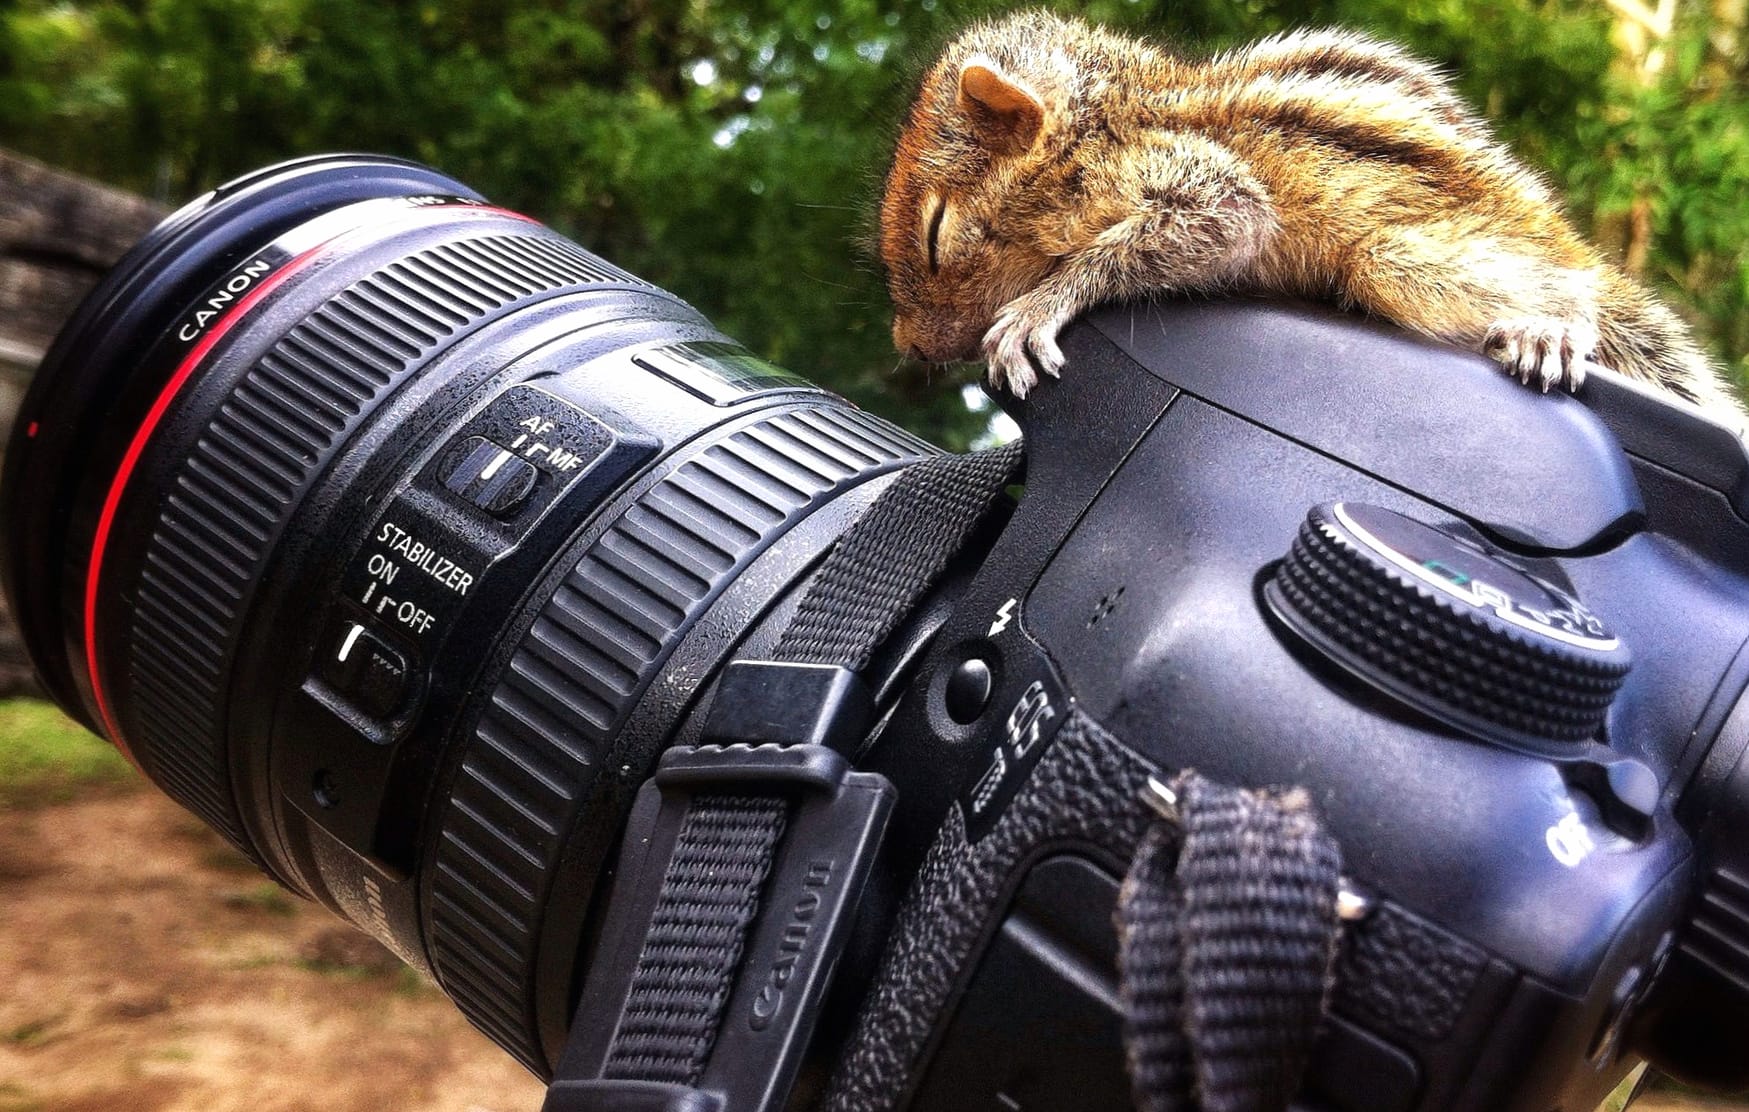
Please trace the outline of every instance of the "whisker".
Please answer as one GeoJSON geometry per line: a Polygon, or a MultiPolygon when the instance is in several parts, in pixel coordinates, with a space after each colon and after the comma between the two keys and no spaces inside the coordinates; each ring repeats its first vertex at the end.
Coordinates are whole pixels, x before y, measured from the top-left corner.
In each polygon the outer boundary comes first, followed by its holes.
{"type": "Polygon", "coordinates": [[[857,287],[838,282],[834,282],[819,276],[803,271],[804,276],[810,280],[818,283],[836,288],[847,290],[856,290],[857,287]]]}

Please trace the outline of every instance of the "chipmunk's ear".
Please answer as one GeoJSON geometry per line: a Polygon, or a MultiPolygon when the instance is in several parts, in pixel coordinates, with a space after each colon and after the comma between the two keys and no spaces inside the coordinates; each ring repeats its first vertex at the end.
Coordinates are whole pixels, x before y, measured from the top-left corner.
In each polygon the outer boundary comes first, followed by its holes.
{"type": "Polygon", "coordinates": [[[1007,75],[992,61],[977,57],[961,68],[958,100],[960,108],[967,113],[979,142],[994,153],[1009,155],[1023,153],[1035,144],[1044,125],[1045,108],[1039,97],[1023,83],[1007,75]]]}

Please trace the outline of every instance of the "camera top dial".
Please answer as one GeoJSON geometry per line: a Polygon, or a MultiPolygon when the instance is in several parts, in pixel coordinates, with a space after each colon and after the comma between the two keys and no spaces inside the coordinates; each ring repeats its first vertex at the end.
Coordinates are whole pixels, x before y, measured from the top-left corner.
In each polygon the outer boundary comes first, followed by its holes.
{"type": "Polygon", "coordinates": [[[1364,682],[1429,715],[1483,739],[1543,750],[1593,740],[1631,664],[1628,650],[1582,602],[1474,544],[1396,512],[1373,505],[1332,502],[1312,509],[1284,562],[1263,589],[1275,617],[1318,652],[1364,682]]]}

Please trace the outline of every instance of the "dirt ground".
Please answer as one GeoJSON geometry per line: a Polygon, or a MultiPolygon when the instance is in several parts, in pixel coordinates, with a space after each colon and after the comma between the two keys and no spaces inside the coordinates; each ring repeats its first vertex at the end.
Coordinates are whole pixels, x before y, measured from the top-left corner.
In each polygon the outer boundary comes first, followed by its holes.
{"type": "Polygon", "coordinates": [[[0,1112],[100,1110],[134,1112],[375,1112],[386,1109],[473,1112],[531,1112],[541,1104],[542,1087],[491,1042],[471,1029],[441,993],[422,982],[374,942],[315,906],[282,893],[201,825],[156,792],[136,790],[0,814],[0,1112]]]}
{"type": "MultiPolygon", "coordinates": [[[[282,893],[207,829],[158,793],[135,786],[0,814],[0,1112],[479,1112],[533,1112],[542,1102],[542,1086],[463,1020],[441,992],[423,982],[373,941],[316,907],[282,893]]],[[[1695,1112],[1749,1107],[1738,1102],[1703,1102],[1658,1092],[1634,1103],[1635,1112],[1695,1112]]]]}

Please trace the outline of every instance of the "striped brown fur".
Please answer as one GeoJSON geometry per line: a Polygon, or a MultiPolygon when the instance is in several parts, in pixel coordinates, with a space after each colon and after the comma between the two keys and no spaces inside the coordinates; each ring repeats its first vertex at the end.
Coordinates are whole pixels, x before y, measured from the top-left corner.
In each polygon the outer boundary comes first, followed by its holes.
{"type": "Polygon", "coordinates": [[[927,361],[984,358],[992,379],[1022,393],[1062,364],[1055,336],[1072,317],[1099,302],[1169,292],[1278,294],[1329,299],[1491,355],[1522,380],[1541,387],[1580,385],[1587,357],[1696,402],[1724,421],[1741,423],[1740,411],[1678,317],[1610,263],[1572,228],[1547,185],[1512,156],[1434,68],[1395,46],[1343,31],[1294,32],[1203,61],[1047,11],[1025,11],[973,26],[953,41],[930,69],[900,135],[882,203],[880,249],[895,307],[894,338],[900,349],[927,361]]]}

